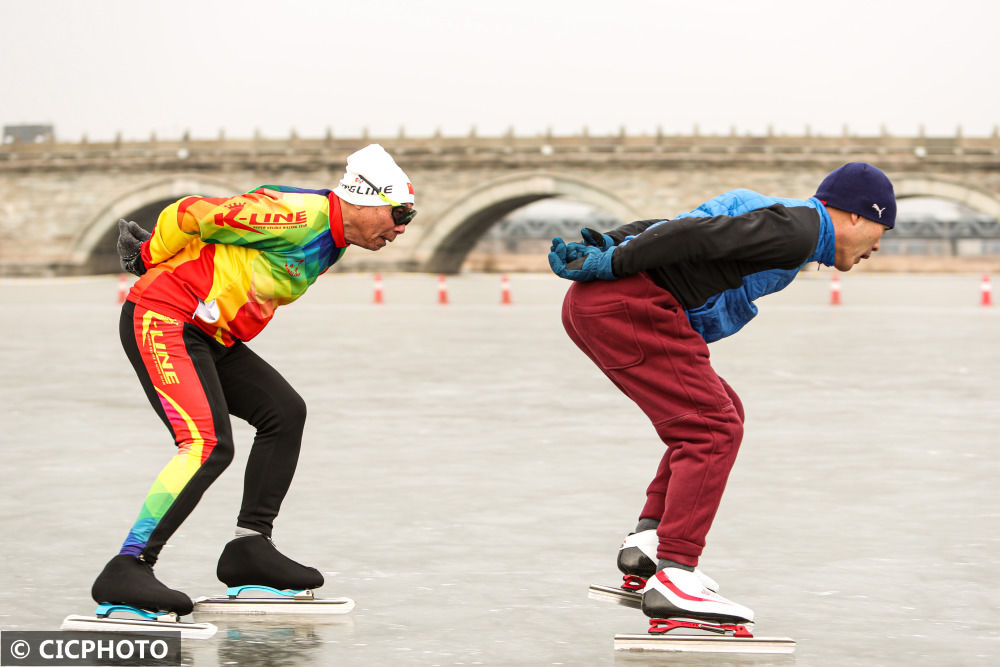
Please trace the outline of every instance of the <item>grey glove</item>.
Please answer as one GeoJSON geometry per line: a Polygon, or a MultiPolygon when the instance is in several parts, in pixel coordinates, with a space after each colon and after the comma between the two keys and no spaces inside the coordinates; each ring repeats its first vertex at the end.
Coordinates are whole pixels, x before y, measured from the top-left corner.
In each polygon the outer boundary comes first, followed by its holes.
{"type": "Polygon", "coordinates": [[[121,218],[118,222],[119,237],[117,243],[117,251],[120,257],[120,265],[124,271],[140,276],[146,272],[146,268],[142,260],[140,252],[142,243],[150,238],[152,234],[133,221],[127,221],[121,218]]]}

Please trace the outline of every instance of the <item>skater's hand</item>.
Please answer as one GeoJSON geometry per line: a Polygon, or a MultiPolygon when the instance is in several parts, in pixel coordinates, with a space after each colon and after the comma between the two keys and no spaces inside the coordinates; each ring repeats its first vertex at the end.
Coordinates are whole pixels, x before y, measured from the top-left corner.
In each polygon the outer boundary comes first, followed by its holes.
{"type": "Polygon", "coordinates": [[[550,266],[554,273],[562,277],[567,277],[562,274],[566,270],[567,265],[574,264],[574,268],[582,267],[583,253],[578,251],[580,244],[571,244],[567,245],[561,237],[557,237],[553,239],[548,257],[550,266]]]}
{"type": "Polygon", "coordinates": [[[597,279],[608,280],[616,279],[612,269],[612,257],[615,247],[604,250],[595,246],[576,243],[566,244],[561,238],[557,237],[553,241],[548,257],[550,266],[553,272],[560,277],[572,280],[585,282],[597,279]]]}
{"type": "Polygon", "coordinates": [[[141,258],[141,244],[150,238],[151,234],[135,222],[119,219],[118,224],[119,237],[117,243],[117,250],[120,257],[120,264],[123,270],[138,276],[144,275],[146,268],[141,258]]]}
{"type": "Polygon", "coordinates": [[[591,228],[582,228],[581,235],[585,245],[597,247],[602,250],[606,250],[615,246],[615,242],[613,238],[606,234],[601,233],[591,228]]]}

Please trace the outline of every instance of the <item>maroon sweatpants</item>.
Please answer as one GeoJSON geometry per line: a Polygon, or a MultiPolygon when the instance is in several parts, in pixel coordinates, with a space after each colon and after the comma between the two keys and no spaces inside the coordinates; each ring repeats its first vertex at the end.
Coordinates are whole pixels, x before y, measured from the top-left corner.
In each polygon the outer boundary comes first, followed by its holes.
{"type": "Polygon", "coordinates": [[[659,519],[659,557],[695,567],[705,545],[705,538],[718,508],[743,435],[743,408],[736,394],[711,366],[707,344],[690,326],[685,312],[669,292],[657,286],[644,274],[618,280],[573,283],[563,304],[563,323],[572,340],[648,416],[667,449],[647,493],[647,501],[639,517],[659,519]]]}

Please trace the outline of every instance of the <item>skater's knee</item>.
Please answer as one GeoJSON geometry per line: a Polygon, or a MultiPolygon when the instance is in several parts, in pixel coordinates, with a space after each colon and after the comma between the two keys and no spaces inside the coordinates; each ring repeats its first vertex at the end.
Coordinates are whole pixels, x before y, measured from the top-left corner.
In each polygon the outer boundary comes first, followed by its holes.
{"type": "Polygon", "coordinates": [[[742,438],[744,428],[745,416],[742,409],[742,405],[738,406],[734,403],[731,408],[727,411],[728,419],[732,432],[737,436],[742,438]]]}
{"type": "Polygon", "coordinates": [[[211,462],[213,466],[221,472],[234,460],[235,454],[235,447],[232,437],[224,437],[218,439],[213,446],[206,462],[211,462]]]}
{"type": "Polygon", "coordinates": [[[277,433],[301,433],[304,429],[307,413],[307,407],[305,402],[297,392],[289,392],[288,394],[270,404],[265,412],[250,423],[260,432],[277,433]]]}
{"type": "Polygon", "coordinates": [[[734,406],[730,406],[720,412],[714,420],[715,426],[723,435],[724,438],[738,448],[743,438],[744,428],[743,421],[734,406]]]}
{"type": "Polygon", "coordinates": [[[736,422],[731,423],[730,431],[732,440],[737,447],[741,444],[744,432],[744,428],[743,421],[741,420],[736,422]]]}
{"type": "Polygon", "coordinates": [[[207,434],[200,438],[193,438],[178,442],[178,454],[187,457],[198,466],[203,466],[210,463],[221,471],[231,463],[235,456],[235,446],[231,434],[207,434]]]}
{"type": "Polygon", "coordinates": [[[742,442],[744,431],[743,421],[739,417],[733,409],[727,412],[729,418],[724,420],[719,423],[719,430],[721,434],[721,439],[724,444],[724,451],[730,451],[734,456],[739,449],[742,442]]]}
{"type": "Polygon", "coordinates": [[[289,426],[299,430],[303,429],[307,415],[307,406],[304,400],[299,394],[295,393],[290,399],[284,407],[286,413],[284,417],[289,426]]]}
{"type": "Polygon", "coordinates": [[[738,448],[742,440],[744,428],[742,420],[732,404],[724,408],[694,412],[653,424],[656,432],[667,445],[676,445],[679,441],[694,444],[699,443],[704,446],[713,446],[727,443],[731,446],[738,448]]]}
{"type": "Polygon", "coordinates": [[[282,430],[289,432],[301,432],[304,428],[307,415],[307,407],[305,402],[298,393],[293,393],[282,404],[280,417],[282,430]]]}
{"type": "Polygon", "coordinates": [[[275,421],[275,425],[277,429],[285,433],[300,433],[304,429],[307,413],[307,407],[305,402],[298,393],[293,392],[276,407],[275,421]]]}
{"type": "Polygon", "coordinates": [[[707,410],[701,413],[701,418],[715,430],[720,431],[728,437],[739,441],[742,437],[744,429],[744,421],[739,411],[733,403],[727,402],[726,404],[717,409],[707,410]]]}

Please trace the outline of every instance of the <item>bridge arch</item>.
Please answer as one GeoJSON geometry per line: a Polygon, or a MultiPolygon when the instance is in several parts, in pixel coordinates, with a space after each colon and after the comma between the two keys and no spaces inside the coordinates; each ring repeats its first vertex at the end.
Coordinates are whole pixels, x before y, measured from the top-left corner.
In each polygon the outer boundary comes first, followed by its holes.
{"type": "MultiPolygon", "coordinates": [[[[82,226],[71,246],[66,260],[67,264],[89,268],[92,273],[118,272],[114,241],[117,237],[116,223],[119,218],[135,219],[138,212],[153,212],[153,223],[160,209],[182,197],[194,194],[212,197],[230,196],[242,191],[238,186],[221,180],[196,176],[177,176],[150,182],[111,199],[82,226]]],[[[151,224],[144,224],[142,220],[136,220],[145,226],[151,228],[151,224]]]]}
{"type": "Polygon", "coordinates": [[[457,273],[465,258],[479,239],[490,227],[512,211],[538,200],[555,197],[564,197],[598,207],[624,222],[638,218],[636,211],[628,204],[612,194],[585,181],[556,173],[536,172],[515,175],[494,180],[465,194],[453,205],[444,211],[425,233],[415,251],[417,263],[426,271],[436,273],[457,273]]]}
{"type": "Polygon", "coordinates": [[[1000,195],[988,192],[956,182],[943,179],[938,179],[918,177],[904,177],[894,180],[894,190],[897,198],[927,196],[945,199],[957,202],[996,219],[1000,219],[1000,195]]]}
{"type": "Polygon", "coordinates": [[[972,217],[962,214],[962,219],[942,219],[936,215],[897,218],[896,230],[882,247],[889,254],[911,254],[957,256],[987,254],[996,251],[1000,242],[1000,196],[969,186],[962,182],[916,176],[895,180],[897,199],[901,202],[918,197],[956,203],[983,216],[972,217]]]}

